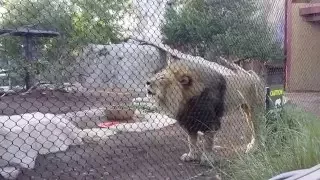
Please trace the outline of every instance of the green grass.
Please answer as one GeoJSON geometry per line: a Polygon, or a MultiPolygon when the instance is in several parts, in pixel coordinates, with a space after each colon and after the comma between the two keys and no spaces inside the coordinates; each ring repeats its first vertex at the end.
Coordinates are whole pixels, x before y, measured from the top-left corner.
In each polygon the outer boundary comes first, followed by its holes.
{"type": "Polygon", "coordinates": [[[313,115],[297,108],[297,107],[287,105],[280,110],[274,110],[261,118],[259,118],[259,128],[258,132],[259,146],[257,150],[249,154],[241,155],[230,163],[230,165],[227,169],[228,178],[227,176],[226,179],[253,180],[265,180],[281,173],[293,170],[312,167],[320,162],[320,119],[313,115]]]}

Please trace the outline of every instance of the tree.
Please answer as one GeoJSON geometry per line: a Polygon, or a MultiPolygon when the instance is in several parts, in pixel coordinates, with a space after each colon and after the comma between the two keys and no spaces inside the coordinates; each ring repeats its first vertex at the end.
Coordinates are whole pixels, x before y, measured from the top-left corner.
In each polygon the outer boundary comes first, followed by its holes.
{"type": "Polygon", "coordinates": [[[123,13],[129,5],[127,0],[72,0],[68,1],[60,0],[55,1],[47,0],[4,0],[3,7],[7,10],[2,15],[2,20],[0,23],[1,28],[10,29],[21,28],[26,26],[37,29],[54,30],[60,32],[60,37],[56,38],[42,38],[37,41],[39,54],[38,59],[35,63],[28,64],[24,60],[21,45],[24,38],[9,36],[1,37],[0,42],[1,46],[4,51],[0,52],[5,59],[11,61],[10,69],[17,74],[20,78],[24,76],[23,69],[27,67],[34,73],[42,76],[47,80],[54,82],[58,82],[65,81],[69,73],[68,69],[74,61],[77,54],[83,45],[90,43],[106,44],[116,42],[122,37],[121,26],[118,22],[123,17],[123,13]]]}
{"type": "Polygon", "coordinates": [[[211,58],[215,56],[219,56],[236,57],[242,59],[253,58],[263,60],[281,60],[282,56],[281,43],[276,41],[274,37],[274,29],[268,25],[266,18],[260,9],[256,5],[254,0],[231,0],[227,1],[223,0],[186,0],[188,1],[177,0],[168,8],[165,16],[166,20],[162,27],[162,31],[164,35],[164,42],[181,50],[196,55],[205,56],[211,58]]]}

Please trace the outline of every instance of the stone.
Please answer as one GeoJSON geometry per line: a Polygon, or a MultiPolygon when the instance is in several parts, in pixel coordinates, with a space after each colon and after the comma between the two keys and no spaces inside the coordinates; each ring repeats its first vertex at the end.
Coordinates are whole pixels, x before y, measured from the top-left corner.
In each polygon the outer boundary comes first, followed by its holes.
{"type": "Polygon", "coordinates": [[[71,145],[79,145],[83,143],[81,138],[78,135],[80,134],[81,130],[74,126],[68,119],[58,115],[50,114],[45,114],[38,112],[33,113],[28,113],[19,115],[5,116],[0,116],[0,138],[1,142],[0,147],[0,174],[8,179],[13,179],[17,177],[20,171],[20,168],[26,168],[30,169],[34,168],[36,157],[40,154],[47,154],[66,150],[71,145]]]}
{"type": "Polygon", "coordinates": [[[96,109],[92,109],[74,112],[70,112],[65,115],[61,115],[61,116],[65,116],[65,118],[67,118],[77,127],[81,129],[83,129],[96,128],[98,124],[104,122],[106,119],[105,110],[107,109],[103,108],[98,108],[96,109]]]}
{"type": "Polygon", "coordinates": [[[121,120],[119,121],[127,120],[131,120],[134,115],[135,110],[134,108],[120,107],[110,107],[105,110],[105,114],[108,120],[114,121],[114,120],[116,121],[121,120]]]}
{"type": "Polygon", "coordinates": [[[157,48],[149,45],[141,45],[136,42],[125,42],[117,44],[103,45],[90,44],[84,48],[81,54],[77,59],[78,64],[75,64],[73,76],[83,87],[96,90],[102,90],[110,88],[117,88],[137,91],[140,92],[144,89],[147,78],[150,78],[153,73],[166,65],[166,59],[157,48]]]}

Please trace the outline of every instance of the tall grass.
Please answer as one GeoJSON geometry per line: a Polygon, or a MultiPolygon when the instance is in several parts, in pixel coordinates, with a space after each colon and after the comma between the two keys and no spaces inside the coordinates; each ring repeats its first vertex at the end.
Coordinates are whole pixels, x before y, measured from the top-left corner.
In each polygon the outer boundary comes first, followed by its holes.
{"type": "Polygon", "coordinates": [[[253,180],[265,180],[281,173],[293,170],[305,168],[309,168],[319,163],[320,163],[320,119],[313,115],[291,105],[287,105],[280,109],[272,111],[266,115],[259,118],[259,129],[258,133],[259,145],[258,149],[254,152],[240,156],[233,161],[228,169],[228,173],[230,176],[226,179],[253,180]]]}

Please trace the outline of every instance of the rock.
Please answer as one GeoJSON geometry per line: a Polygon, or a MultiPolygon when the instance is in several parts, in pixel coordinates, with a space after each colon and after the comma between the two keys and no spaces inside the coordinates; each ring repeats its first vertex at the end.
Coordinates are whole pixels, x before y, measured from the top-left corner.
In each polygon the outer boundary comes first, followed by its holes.
{"type": "Polygon", "coordinates": [[[134,112],[134,114],[132,118],[134,121],[135,122],[140,122],[144,120],[145,118],[145,113],[142,111],[138,109],[137,108],[134,112]]]}
{"type": "Polygon", "coordinates": [[[133,119],[135,122],[139,122],[147,120],[146,119],[146,117],[145,117],[148,113],[156,111],[157,108],[156,107],[154,104],[154,100],[150,98],[146,97],[137,97],[132,100],[132,103],[133,105],[136,109],[134,113],[133,119]]]}
{"type": "Polygon", "coordinates": [[[150,98],[146,97],[136,97],[138,98],[134,98],[132,101],[133,106],[134,106],[138,109],[145,109],[152,110],[156,110],[156,108],[154,100],[150,98]]]}
{"type": "Polygon", "coordinates": [[[66,118],[52,114],[45,114],[36,112],[34,113],[28,113],[20,115],[4,116],[0,116],[0,142],[1,140],[0,149],[0,174],[6,178],[11,179],[15,178],[19,174],[20,168],[25,168],[30,169],[34,168],[36,158],[38,154],[47,154],[66,150],[71,145],[78,145],[82,144],[82,139],[77,135],[82,131],[76,127],[66,118]]]}
{"type": "Polygon", "coordinates": [[[106,140],[112,135],[114,135],[118,132],[112,130],[106,129],[97,128],[93,128],[91,129],[84,129],[79,135],[84,141],[89,142],[98,142],[106,140]]]}
{"type": "Polygon", "coordinates": [[[113,130],[119,132],[141,132],[145,131],[152,130],[160,129],[167,126],[172,125],[177,122],[175,121],[177,120],[168,117],[168,116],[162,114],[156,113],[146,113],[144,117],[140,122],[130,123],[123,123],[113,126],[112,126],[107,129],[113,130]]]}
{"type": "Polygon", "coordinates": [[[135,110],[134,108],[124,107],[110,107],[105,110],[105,114],[108,120],[121,120],[119,121],[127,120],[131,120],[134,115],[135,110]]]}
{"type": "Polygon", "coordinates": [[[65,118],[67,118],[77,127],[83,129],[96,128],[98,124],[105,121],[106,120],[105,109],[106,108],[99,108],[97,109],[93,109],[80,111],[74,112],[70,112],[65,115],[61,115],[61,116],[65,116],[65,118]]]}
{"type": "Polygon", "coordinates": [[[84,48],[81,55],[78,57],[77,62],[78,62],[75,66],[73,75],[84,88],[88,88],[96,90],[110,88],[130,89],[136,91],[142,91],[145,85],[146,78],[148,78],[157,70],[163,67],[166,63],[165,57],[161,55],[161,52],[155,47],[147,45],[141,45],[135,42],[125,42],[120,44],[100,45],[91,44],[84,48]]]}

